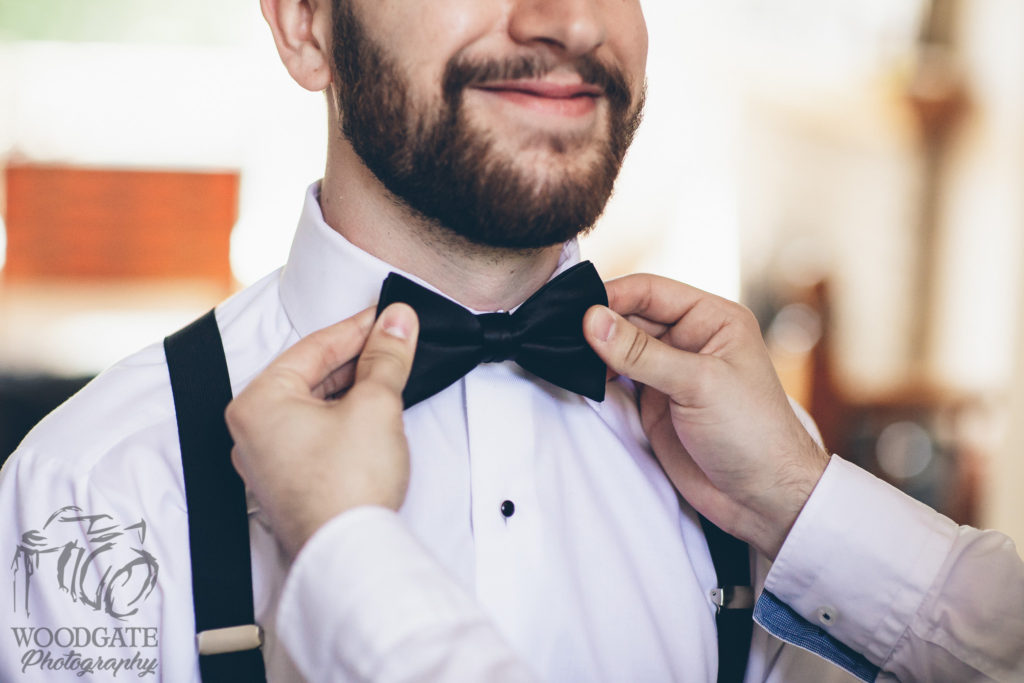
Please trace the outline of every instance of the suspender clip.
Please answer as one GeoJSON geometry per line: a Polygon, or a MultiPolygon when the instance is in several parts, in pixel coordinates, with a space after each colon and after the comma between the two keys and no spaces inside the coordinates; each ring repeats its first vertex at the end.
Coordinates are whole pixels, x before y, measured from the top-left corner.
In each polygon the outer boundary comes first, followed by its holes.
{"type": "Polygon", "coordinates": [[[755,603],[754,596],[754,592],[752,586],[726,586],[719,588],[715,588],[709,591],[709,596],[712,602],[716,607],[716,612],[725,609],[729,610],[736,609],[752,609],[755,603]]]}
{"type": "Polygon", "coordinates": [[[196,639],[199,655],[212,655],[258,649],[263,645],[263,630],[259,625],[249,624],[202,631],[197,634],[196,639]]]}

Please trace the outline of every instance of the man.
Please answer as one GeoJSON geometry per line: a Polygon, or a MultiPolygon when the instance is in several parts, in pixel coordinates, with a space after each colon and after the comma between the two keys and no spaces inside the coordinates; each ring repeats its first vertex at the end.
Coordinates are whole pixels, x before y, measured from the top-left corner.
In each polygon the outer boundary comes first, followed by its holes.
{"type": "MultiPolygon", "coordinates": [[[[513,650],[544,680],[714,680],[728,665],[743,671],[745,651],[718,655],[716,617],[722,593],[700,519],[653,457],[628,379],[605,383],[578,333],[589,299],[567,299],[573,315],[554,314],[551,326],[567,319],[586,382],[569,390],[507,360],[511,348],[525,349],[506,312],[531,310],[541,319],[552,306],[529,306],[535,292],[550,281],[554,293],[570,278],[595,279],[578,260],[574,237],[598,219],[641,112],[647,35],[637,0],[338,0],[263,0],[262,7],[285,65],[300,86],[326,91],[331,124],[325,178],[309,190],[287,265],[218,307],[215,320],[226,356],[229,389],[236,395],[274,358],[304,337],[376,304],[389,272],[403,273],[429,290],[474,312],[489,345],[481,364],[407,399],[403,420],[412,472],[400,514],[412,533],[479,603],[513,650]]],[[[196,615],[219,593],[205,588],[237,553],[227,551],[241,536],[217,530],[223,516],[204,512],[206,504],[228,498],[226,485],[191,476],[193,432],[184,424],[207,390],[181,401],[194,382],[169,380],[167,360],[185,345],[178,336],[164,349],[156,345],[114,366],[32,432],[0,474],[0,520],[12,557],[13,601],[0,640],[0,679],[71,680],[82,673],[98,678],[130,672],[176,682],[198,680],[197,645],[206,662],[226,651],[245,657],[257,643],[270,681],[300,680],[310,664],[283,636],[311,641],[318,626],[294,612],[278,612],[296,542],[273,537],[267,513],[250,500],[248,523],[255,630],[238,621],[207,629],[196,615]]],[[[754,632],[746,680],[851,680],[847,673],[758,629],[754,632]]],[[[547,359],[534,366],[562,379],[572,364],[547,359]]],[[[313,476],[298,496],[328,495],[313,476]]],[[[863,672],[864,662],[846,656],[845,666],[863,672]]],[[[345,386],[344,377],[334,377],[325,395],[345,386]]],[[[327,677],[373,675],[354,668],[327,677]]],[[[410,292],[405,280],[388,278],[394,289],[410,292]]],[[[422,315],[421,328],[439,322],[422,315]]]]}

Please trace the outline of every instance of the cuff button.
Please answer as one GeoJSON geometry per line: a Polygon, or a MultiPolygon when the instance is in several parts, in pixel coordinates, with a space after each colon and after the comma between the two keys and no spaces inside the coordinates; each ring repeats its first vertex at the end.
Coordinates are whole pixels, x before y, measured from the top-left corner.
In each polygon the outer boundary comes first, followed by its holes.
{"type": "Polygon", "coordinates": [[[818,620],[822,625],[827,627],[832,626],[835,624],[838,618],[838,612],[835,607],[829,606],[822,606],[817,609],[816,614],[818,620]]]}

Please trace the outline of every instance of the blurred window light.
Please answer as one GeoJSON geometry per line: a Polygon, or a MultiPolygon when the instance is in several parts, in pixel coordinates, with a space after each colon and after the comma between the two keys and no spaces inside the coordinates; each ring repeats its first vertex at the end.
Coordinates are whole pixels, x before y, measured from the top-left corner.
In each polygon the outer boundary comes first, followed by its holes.
{"type": "Polygon", "coordinates": [[[842,50],[858,44],[915,38],[920,19],[928,4],[926,0],[860,0],[853,2],[846,0],[725,0],[717,3],[720,11],[730,18],[765,35],[786,36],[801,35],[803,43],[828,45],[830,50],[842,50]]]}
{"type": "Polygon", "coordinates": [[[114,361],[150,345],[161,336],[185,325],[195,317],[195,312],[191,307],[182,307],[149,311],[136,309],[122,310],[96,310],[68,314],[53,322],[46,337],[37,339],[46,348],[33,350],[34,362],[26,362],[25,366],[39,368],[49,372],[67,376],[94,374],[106,368],[114,361]],[[74,344],[67,344],[68,339],[76,340],[74,344]]]}
{"type": "Polygon", "coordinates": [[[0,40],[137,43],[227,45],[245,42],[249,38],[248,23],[238,21],[238,17],[254,11],[255,4],[247,0],[178,0],[174,3],[162,0],[16,0],[4,0],[0,5],[0,40]]]}
{"type": "MultiPolygon", "coordinates": [[[[732,73],[748,92],[759,93],[773,101],[799,101],[805,98],[835,97],[846,93],[847,88],[873,74],[891,69],[894,62],[906,61],[917,40],[921,20],[928,3],[923,0],[767,0],[721,0],[709,11],[714,27],[706,41],[718,45],[718,61],[732,65],[742,73],[732,73]]],[[[700,6],[699,0],[691,0],[690,4],[700,6]]]]}

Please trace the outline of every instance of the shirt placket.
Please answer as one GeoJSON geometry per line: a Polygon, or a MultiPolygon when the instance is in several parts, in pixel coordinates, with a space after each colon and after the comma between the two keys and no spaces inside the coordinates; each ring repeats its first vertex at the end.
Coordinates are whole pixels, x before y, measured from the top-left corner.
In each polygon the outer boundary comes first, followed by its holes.
{"type": "Polygon", "coordinates": [[[542,555],[543,539],[535,478],[536,432],[530,398],[530,383],[508,364],[490,364],[482,366],[465,378],[471,486],[471,515],[475,557],[477,597],[509,637],[513,638],[531,618],[531,605],[544,598],[535,580],[543,574],[542,555]]]}

